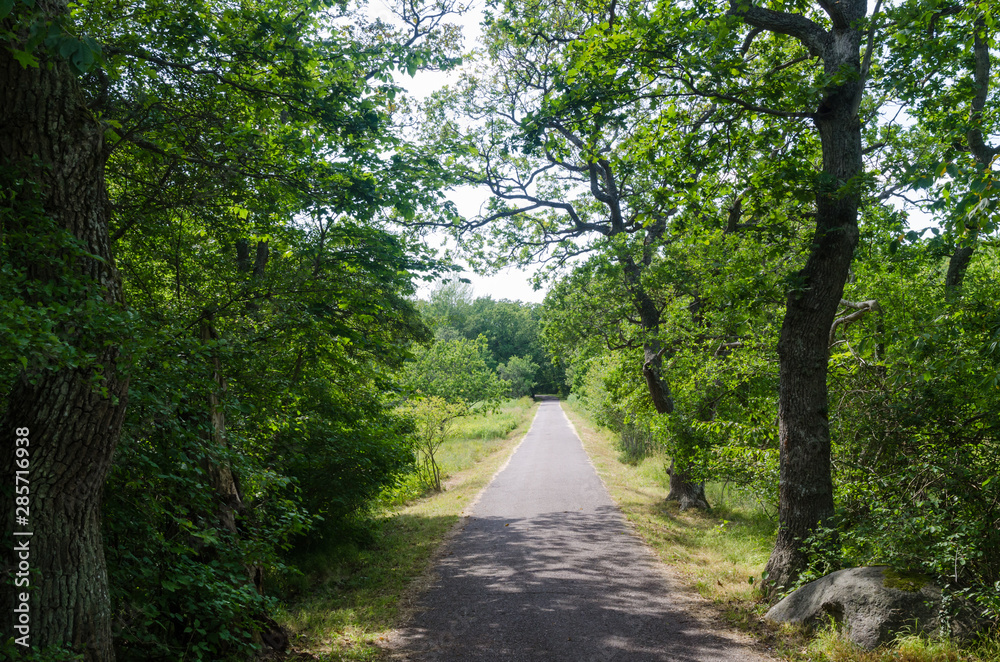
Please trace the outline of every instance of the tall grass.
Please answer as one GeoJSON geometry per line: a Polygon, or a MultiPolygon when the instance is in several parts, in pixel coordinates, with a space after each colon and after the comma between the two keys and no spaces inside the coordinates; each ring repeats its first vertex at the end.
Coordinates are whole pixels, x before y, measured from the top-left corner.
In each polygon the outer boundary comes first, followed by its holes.
{"type": "MultiPolygon", "coordinates": [[[[535,404],[529,397],[507,401],[495,409],[483,410],[456,420],[444,442],[434,455],[441,470],[444,485],[446,490],[458,474],[468,469],[503,446],[511,433],[522,425],[534,410],[535,404]]],[[[430,493],[429,487],[419,474],[415,473],[403,478],[398,485],[386,491],[382,496],[380,505],[384,507],[397,507],[430,493]]]]}
{"type": "Polygon", "coordinates": [[[440,457],[441,465],[446,475],[452,475],[465,470],[500,448],[511,432],[519,427],[534,407],[533,401],[526,397],[516,400],[508,401],[496,411],[487,411],[457,420],[451,435],[442,447],[440,457]]]}
{"type": "Polygon", "coordinates": [[[826,629],[817,633],[815,637],[801,653],[801,659],[814,662],[997,662],[1000,658],[1000,644],[996,638],[977,643],[964,648],[952,641],[913,635],[904,635],[899,637],[890,645],[871,651],[864,651],[856,646],[835,630],[826,629]]]}

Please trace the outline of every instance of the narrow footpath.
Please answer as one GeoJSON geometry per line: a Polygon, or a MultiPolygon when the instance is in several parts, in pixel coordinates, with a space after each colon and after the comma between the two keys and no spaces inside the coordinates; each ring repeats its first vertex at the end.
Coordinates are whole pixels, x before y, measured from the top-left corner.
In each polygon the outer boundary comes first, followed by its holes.
{"type": "Polygon", "coordinates": [[[420,599],[419,610],[410,624],[390,637],[389,647],[395,660],[510,661],[636,662],[653,660],[759,662],[765,659],[723,634],[712,632],[684,610],[684,600],[671,599],[678,594],[651,551],[636,538],[607,492],[557,401],[542,402],[529,432],[506,466],[490,483],[437,566],[434,586],[420,599]]]}

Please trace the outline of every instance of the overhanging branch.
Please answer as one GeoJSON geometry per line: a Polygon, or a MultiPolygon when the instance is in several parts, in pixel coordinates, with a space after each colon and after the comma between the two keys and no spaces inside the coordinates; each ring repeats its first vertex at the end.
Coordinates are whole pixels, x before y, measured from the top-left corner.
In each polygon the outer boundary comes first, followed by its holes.
{"type": "Polygon", "coordinates": [[[821,26],[809,19],[797,14],[776,11],[755,6],[747,0],[730,0],[730,7],[728,14],[740,18],[753,28],[757,28],[794,37],[800,41],[814,55],[821,55],[829,35],[821,26]]]}
{"type": "Polygon", "coordinates": [[[881,312],[880,306],[877,300],[871,300],[859,302],[853,302],[842,299],[839,305],[856,310],[854,312],[836,319],[833,323],[830,330],[828,344],[830,348],[834,345],[836,331],[839,326],[848,326],[864,317],[868,313],[874,311],[881,312]]]}

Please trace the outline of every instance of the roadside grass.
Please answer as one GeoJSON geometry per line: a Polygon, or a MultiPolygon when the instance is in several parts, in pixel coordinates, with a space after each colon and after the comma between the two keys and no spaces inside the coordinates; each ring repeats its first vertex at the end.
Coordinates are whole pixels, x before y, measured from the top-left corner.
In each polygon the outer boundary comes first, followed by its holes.
{"type": "Polygon", "coordinates": [[[453,476],[471,467],[506,445],[510,433],[518,429],[529,415],[533,416],[536,405],[530,398],[523,398],[507,404],[495,413],[486,412],[458,420],[448,440],[443,444],[440,454],[441,465],[445,476],[453,476]]]}
{"type": "Polygon", "coordinates": [[[781,627],[762,621],[768,605],[754,590],[771,552],[777,529],[776,517],[746,495],[717,483],[705,486],[712,512],[680,511],[676,504],[666,502],[668,479],[663,455],[653,455],[633,464],[621,463],[613,432],[594,424],[580,402],[562,402],[563,406],[612,497],[648,545],[703,597],[709,600],[722,620],[752,636],[775,657],[800,662],[1000,662],[1000,639],[995,636],[965,648],[951,641],[912,636],[900,637],[894,644],[869,652],[863,651],[835,631],[826,628],[813,635],[800,628],[781,627]]]}
{"type": "Polygon", "coordinates": [[[771,551],[777,524],[756,504],[737,492],[718,484],[709,484],[705,489],[713,510],[707,513],[691,510],[682,513],[676,504],[665,502],[668,481],[664,456],[654,455],[634,464],[625,464],[619,461],[612,431],[596,427],[579,404],[562,403],[582,439],[586,449],[613,498],[649,545],[705,598],[722,605],[733,603],[756,612],[760,608],[751,579],[758,580],[771,551]]]}
{"type": "Polygon", "coordinates": [[[871,651],[863,651],[832,629],[825,629],[818,632],[813,640],[803,650],[799,658],[811,662],[997,662],[1000,658],[1000,639],[994,637],[964,648],[952,641],[912,635],[900,636],[893,644],[871,651]]]}
{"type": "Polygon", "coordinates": [[[530,426],[537,405],[527,397],[504,404],[499,412],[479,414],[462,420],[441,448],[439,459],[447,476],[444,492],[422,495],[418,484],[407,481],[385,498],[383,511],[375,516],[375,529],[368,543],[345,543],[298,561],[302,576],[287,581],[283,587],[286,599],[276,619],[292,633],[292,646],[323,661],[364,661],[380,659],[381,652],[376,642],[403,619],[435,554],[464,511],[502,465],[530,426]]]}

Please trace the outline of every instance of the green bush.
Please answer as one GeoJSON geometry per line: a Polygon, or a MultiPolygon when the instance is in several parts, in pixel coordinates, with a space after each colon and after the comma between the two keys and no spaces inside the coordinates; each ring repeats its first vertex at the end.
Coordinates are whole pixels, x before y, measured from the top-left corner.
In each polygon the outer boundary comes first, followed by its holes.
{"type": "Polygon", "coordinates": [[[501,363],[496,370],[501,379],[510,383],[509,397],[518,398],[532,395],[536,384],[535,377],[540,367],[527,356],[513,356],[505,363],[501,363]]]}
{"type": "Polygon", "coordinates": [[[130,405],[114,464],[104,492],[103,524],[110,594],[115,615],[115,647],[118,660],[214,660],[251,655],[255,649],[253,635],[274,604],[258,590],[252,568],[274,576],[288,570],[282,557],[292,538],[307,529],[313,519],[302,508],[290,477],[262,464],[264,458],[253,452],[239,428],[240,412],[229,400],[222,404],[231,426],[227,433],[228,447],[220,448],[213,439],[207,401],[190,395],[210,392],[214,385],[208,374],[208,362],[199,360],[200,343],[195,339],[163,344],[145,355],[130,390],[130,405]],[[206,467],[229,465],[242,487],[243,511],[237,514],[237,533],[227,531],[219,524],[220,500],[209,481],[206,467]],[[158,373],[156,383],[141,378],[154,370],[158,373]],[[163,354],[176,358],[172,361],[160,360],[163,354]]]}
{"type": "Polygon", "coordinates": [[[131,438],[122,440],[105,495],[104,522],[110,591],[116,615],[115,647],[118,660],[216,660],[231,655],[249,655],[253,649],[254,618],[265,614],[270,605],[251,582],[246,565],[253,563],[249,546],[219,529],[214,517],[217,508],[201,467],[207,456],[198,440],[174,435],[169,443],[153,444],[131,438]]]}
{"type": "Polygon", "coordinates": [[[20,662],[78,662],[83,660],[83,655],[74,653],[58,646],[48,647],[44,649],[33,647],[27,649],[17,645],[12,639],[5,642],[0,643],[0,659],[13,660],[20,662]]]}
{"type": "Polygon", "coordinates": [[[294,491],[287,494],[300,500],[305,510],[322,518],[307,535],[297,539],[296,546],[301,548],[322,545],[325,538],[335,539],[356,528],[359,518],[384,489],[413,467],[414,457],[409,438],[411,427],[407,422],[386,410],[379,402],[379,394],[369,393],[349,402],[327,403],[305,419],[278,431],[275,438],[274,466],[294,480],[294,491]]]}
{"type": "Polygon", "coordinates": [[[879,300],[884,317],[853,330],[835,350],[831,362],[833,415],[835,480],[840,518],[838,529],[844,565],[885,564],[926,574],[950,591],[974,599],[987,617],[1000,620],[997,588],[1000,576],[1000,444],[1000,315],[996,307],[1000,287],[995,278],[998,258],[985,250],[969,269],[961,297],[945,293],[935,261],[912,261],[867,275],[865,295],[879,300]],[[912,283],[923,281],[924,287],[914,288],[912,283]]]}

